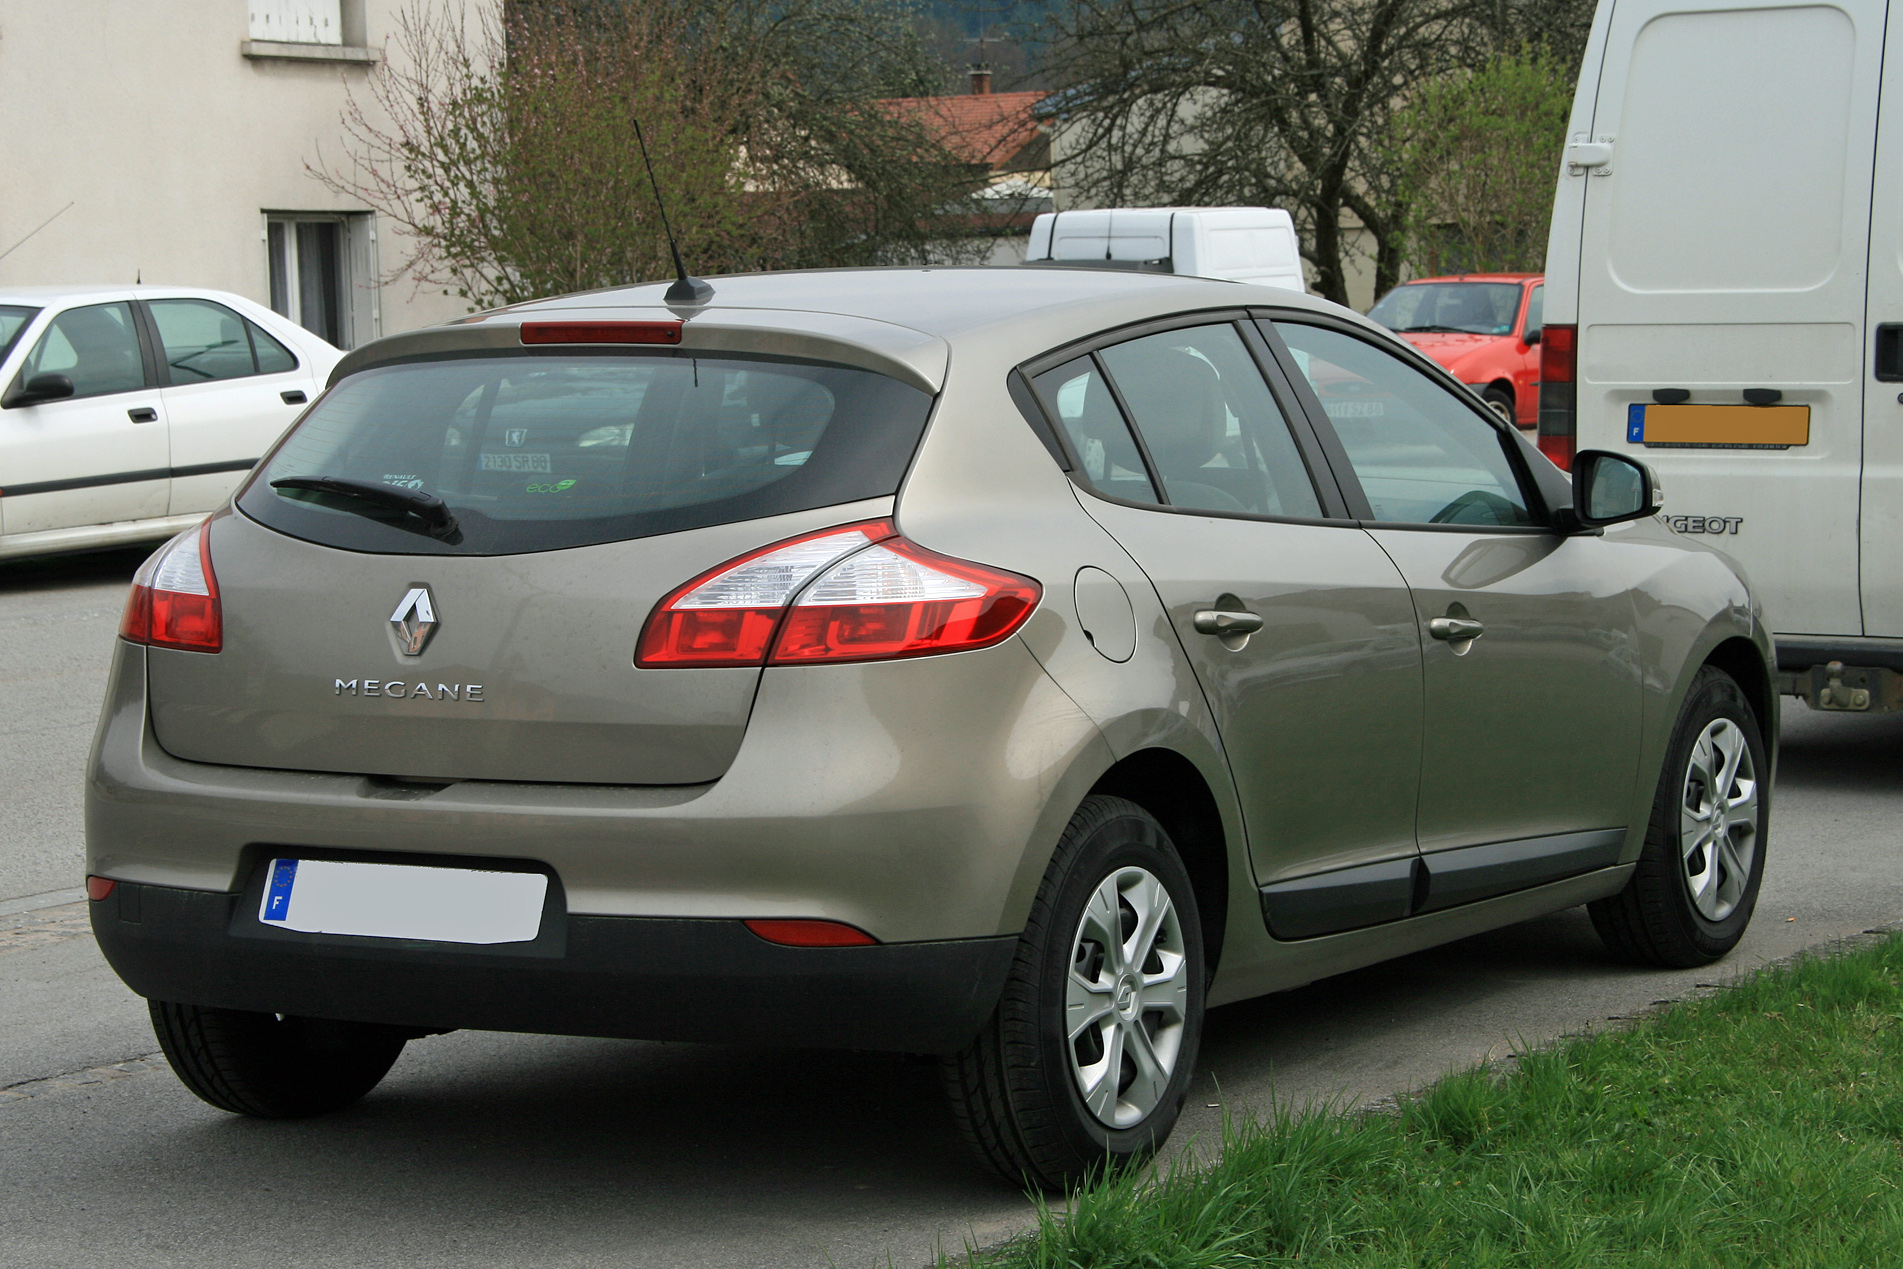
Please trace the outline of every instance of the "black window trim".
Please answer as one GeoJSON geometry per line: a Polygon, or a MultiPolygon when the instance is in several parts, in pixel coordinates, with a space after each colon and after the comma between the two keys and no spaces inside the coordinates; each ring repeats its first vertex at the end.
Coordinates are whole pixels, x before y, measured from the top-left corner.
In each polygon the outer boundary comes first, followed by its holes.
{"type": "Polygon", "coordinates": [[[1265,364],[1252,309],[1223,308],[1144,319],[1073,341],[1020,363],[1010,375],[1023,380],[1029,401],[1013,396],[1031,426],[1050,448],[1054,445],[1065,457],[1058,461],[1076,487],[1093,498],[1116,505],[1182,515],[1336,527],[1361,527],[1344,495],[1343,485],[1310,421],[1306,408],[1294,395],[1285,375],[1265,364]],[[1042,396],[1030,388],[1035,377],[1086,356],[1111,390],[1159,498],[1168,497],[1157,477],[1139,428],[1131,426],[1129,412],[1113,380],[1095,355],[1099,350],[1153,334],[1191,327],[1224,324],[1234,326],[1286,421],[1324,513],[1322,517],[1293,517],[1176,506],[1163,502],[1138,502],[1103,492],[1083,477],[1081,461],[1042,396]]]}
{"type": "Polygon", "coordinates": [[[1329,456],[1355,517],[1362,527],[1415,531],[1474,533],[1487,535],[1546,536],[1559,532],[1555,524],[1554,503],[1545,487],[1535,476],[1523,450],[1526,444],[1516,428],[1507,436],[1509,425],[1436,363],[1388,332],[1376,332],[1331,314],[1303,310],[1257,309],[1250,313],[1295,390],[1329,456]],[[1275,327],[1281,321],[1320,327],[1365,342],[1392,354],[1446,389],[1501,438],[1503,450],[1536,522],[1522,526],[1425,523],[1376,519],[1356,473],[1321,403],[1275,327]]]}

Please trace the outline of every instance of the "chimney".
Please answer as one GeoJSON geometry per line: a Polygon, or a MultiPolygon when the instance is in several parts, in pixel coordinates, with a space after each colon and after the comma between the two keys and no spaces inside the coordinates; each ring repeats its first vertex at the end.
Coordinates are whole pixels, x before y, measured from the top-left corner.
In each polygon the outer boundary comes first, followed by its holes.
{"type": "Polygon", "coordinates": [[[969,90],[971,95],[989,95],[992,90],[991,86],[992,72],[988,65],[980,63],[969,66],[969,90]]]}

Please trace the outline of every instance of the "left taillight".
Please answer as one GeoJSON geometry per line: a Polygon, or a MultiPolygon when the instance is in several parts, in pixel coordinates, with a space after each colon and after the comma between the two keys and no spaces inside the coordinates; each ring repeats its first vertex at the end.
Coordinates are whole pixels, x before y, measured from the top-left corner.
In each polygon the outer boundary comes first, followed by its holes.
{"type": "Polygon", "coordinates": [[[119,635],[132,643],[217,654],[222,648],[222,618],[217,584],[209,550],[207,524],[201,524],[171,540],[143,564],[134,576],[119,635]]]}

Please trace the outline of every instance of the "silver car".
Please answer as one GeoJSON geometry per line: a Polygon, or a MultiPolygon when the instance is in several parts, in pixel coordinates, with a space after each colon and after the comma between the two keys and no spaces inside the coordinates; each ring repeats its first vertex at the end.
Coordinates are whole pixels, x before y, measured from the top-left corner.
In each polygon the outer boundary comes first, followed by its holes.
{"type": "Polygon", "coordinates": [[[1724,956],[1749,922],[1763,869],[1777,711],[1771,646],[1748,587],[1725,557],[1666,530],[1652,473],[1626,456],[1582,453],[1570,481],[1428,360],[1348,310],[1286,291],[1157,275],[1029,268],[841,271],[716,279],[710,301],[670,308],[655,285],[531,303],[360,347],[224,510],[164,546],[135,579],[91,766],[86,811],[93,927],[112,966],[142,996],[180,1079],[213,1106],[265,1118],[325,1113],[363,1097],[411,1039],[453,1028],[891,1050],[939,1055],[958,1121],[982,1157],[1010,1178],[1051,1186],[1156,1148],[1186,1099],[1205,1010],[1582,903],[1619,956],[1685,966],[1724,956]]]}

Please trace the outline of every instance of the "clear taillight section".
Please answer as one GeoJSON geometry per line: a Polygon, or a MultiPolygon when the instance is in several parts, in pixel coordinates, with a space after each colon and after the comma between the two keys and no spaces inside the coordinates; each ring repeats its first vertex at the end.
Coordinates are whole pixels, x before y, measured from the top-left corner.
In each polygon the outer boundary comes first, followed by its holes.
{"type": "Polygon", "coordinates": [[[222,621],[217,584],[210,557],[207,524],[202,524],[171,540],[143,564],[134,577],[120,628],[120,636],[134,643],[217,654],[222,648],[222,621]]]}
{"type": "Polygon", "coordinates": [[[976,649],[1000,642],[1016,630],[1035,608],[1042,590],[1033,579],[940,555],[899,538],[889,521],[875,521],[819,532],[769,546],[696,578],[663,600],[648,620],[637,651],[636,664],[649,668],[813,663],[888,659],[976,649]]]}
{"type": "Polygon", "coordinates": [[[820,531],[778,543],[732,561],[693,580],[665,598],[650,617],[637,650],[636,663],[644,668],[763,665],[784,609],[795,593],[819,572],[840,557],[895,533],[889,521],[873,521],[820,531]]]}

